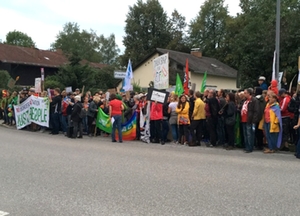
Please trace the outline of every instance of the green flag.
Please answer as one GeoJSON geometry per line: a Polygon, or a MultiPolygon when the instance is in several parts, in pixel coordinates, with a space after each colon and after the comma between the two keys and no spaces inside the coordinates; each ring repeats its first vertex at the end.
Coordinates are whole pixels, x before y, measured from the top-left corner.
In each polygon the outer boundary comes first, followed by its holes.
{"type": "Polygon", "coordinates": [[[96,121],[96,125],[99,129],[104,131],[108,133],[111,133],[112,131],[112,126],[109,116],[103,112],[103,111],[100,107],[99,109],[96,121]]]}
{"type": "Polygon", "coordinates": [[[204,74],[201,86],[201,88],[200,92],[203,93],[204,93],[206,86],[207,72],[204,73],[206,74],[204,74]]]}
{"type": "Polygon", "coordinates": [[[176,83],[175,94],[179,96],[184,92],[182,82],[178,73],[177,72],[176,83]]]}

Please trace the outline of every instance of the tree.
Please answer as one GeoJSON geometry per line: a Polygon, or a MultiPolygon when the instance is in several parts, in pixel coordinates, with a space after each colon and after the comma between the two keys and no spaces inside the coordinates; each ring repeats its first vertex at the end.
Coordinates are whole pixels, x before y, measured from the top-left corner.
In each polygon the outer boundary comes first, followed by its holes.
{"type": "Polygon", "coordinates": [[[66,87],[70,86],[74,89],[76,88],[80,88],[83,86],[90,91],[94,91],[98,89],[106,89],[115,87],[117,80],[113,78],[114,69],[116,69],[112,66],[108,66],[100,69],[93,68],[88,65],[89,64],[83,65],[80,62],[80,57],[73,55],[69,58],[69,64],[61,67],[57,74],[47,77],[45,81],[45,87],[50,87],[52,88],[56,86],[61,88],[61,86],[66,87]]]}
{"type": "Polygon", "coordinates": [[[116,43],[114,34],[111,34],[107,39],[102,35],[97,35],[95,31],[92,30],[88,31],[84,30],[80,30],[80,26],[76,23],[69,23],[64,24],[63,31],[60,31],[56,38],[55,42],[51,44],[52,49],[57,50],[55,49],[60,49],[69,57],[73,55],[77,56],[82,59],[92,62],[95,62],[107,64],[114,64],[118,57],[119,51],[118,47],[116,43]]]}
{"type": "Polygon", "coordinates": [[[99,49],[98,52],[100,53],[101,63],[110,65],[115,64],[116,64],[118,59],[117,58],[120,51],[117,44],[116,43],[114,34],[111,34],[110,36],[106,38],[102,35],[98,38],[99,45],[99,49]]]}
{"type": "Polygon", "coordinates": [[[229,17],[227,8],[224,4],[224,0],[206,0],[204,4],[202,5],[200,10],[196,18],[191,21],[189,28],[190,37],[189,39],[191,47],[198,48],[202,48],[203,54],[209,57],[213,57],[218,58],[219,53],[217,49],[221,49],[224,44],[224,38],[226,27],[226,22],[229,17]]]}
{"type": "Polygon", "coordinates": [[[8,72],[4,70],[0,70],[0,89],[5,89],[9,88],[7,86],[8,82],[11,77],[8,72]]]}
{"type": "Polygon", "coordinates": [[[6,41],[3,43],[7,44],[19,46],[26,47],[35,47],[35,43],[30,36],[29,36],[25,33],[18,31],[14,30],[14,31],[7,33],[6,37],[6,41]]]}
{"type": "Polygon", "coordinates": [[[168,20],[167,14],[162,7],[158,0],[148,0],[144,3],[142,0],[138,0],[137,3],[129,7],[129,11],[126,18],[125,35],[123,39],[123,43],[126,48],[123,56],[122,57],[122,65],[126,65],[129,59],[131,59],[132,63],[136,64],[140,61],[147,55],[152,52],[158,47],[165,48],[168,44],[172,37],[170,31],[170,24],[168,20]]]}
{"type": "Polygon", "coordinates": [[[79,25],[76,23],[69,23],[71,22],[64,24],[63,31],[60,31],[58,35],[56,37],[56,41],[50,46],[54,49],[61,49],[66,55],[70,56],[76,53],[80,58],[85,59],[89,61],[95,61],[95,63],[98,57],[99,60],[99,55],[97,58],[97,54],[95,50],[96,50],[98,44],[97,40],[97,36],[94,31],[88,32],[85,30],[81,31],[79,25]]]}
{"type": "Polygon", "coordinates": [[[186,36],[185,31],[187,25],[186,20],[186,18],[180,14],[177,10],[174,10],[171,15],[170,21],[171,27],[171,35],[172,39],[169,43],[167,47],[167,49],[184,52],[189,52],[190,50],[187,44],[187,40],[186,36]]]}
{"type": "MultiPolygon", "coordinates": [[[[247,87],[257,85],[257,76],[264,75],[270,82],[272,74],[272,67],[273,55],[275,48],[276,1],[268,0],[242,0],[240,4],[242,9],[242,13],[232,20],[228,27],[226,34],[226,40],[228,43],[228,49],[231,54],[226,57],[224,62],[239,70],[242,87],[247,87]]],[[[280,62],[280,71],[286,71],[288,80],[290,80],[297,70],[297,59],[300,52],[299,46],[300,40],[299,30],[297,21],[297,15],[300,11],[300,5],[299,1],[293,0],[288,0],[286,1],[282,1],[281,10],[281,39],[280,62]]]]}

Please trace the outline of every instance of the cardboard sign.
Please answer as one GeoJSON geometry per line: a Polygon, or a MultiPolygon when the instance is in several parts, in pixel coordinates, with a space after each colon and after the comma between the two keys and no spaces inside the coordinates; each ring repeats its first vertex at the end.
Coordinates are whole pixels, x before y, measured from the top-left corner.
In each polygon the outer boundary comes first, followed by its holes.
{"type": "Polygon", "coordinates": [[[41,78],[35,78],[35,93],[41,93],[41,78]]]}
{"type": "Polygon", "coordinates": [[[154,88],[159,89],[167,89],[169,86],[169,58],[168,53],[158,57],[153,60],[153,66],[154,84],[154,88]]]}
{"type": "Polygon", "coordinates": [[[72,87],[66,87],[65,89],[66,93],[72,93],[73,91],[72,92],[72,87]]]}
{"type": "Polygon", "coordinates": [[[15,80],[11,78],[8,82],[7,86],[11,89],[15,87],[16,80],[15,80]]]}
{"type": "Polygon", "coordinates": [[[148,88],[147,100],[153,101],[153,102],[157,101],[159,103],[163,103],[161,104],[167,103],[168,98],[169,96],[169,92],[164,91],[152,88],[148,88]]]}

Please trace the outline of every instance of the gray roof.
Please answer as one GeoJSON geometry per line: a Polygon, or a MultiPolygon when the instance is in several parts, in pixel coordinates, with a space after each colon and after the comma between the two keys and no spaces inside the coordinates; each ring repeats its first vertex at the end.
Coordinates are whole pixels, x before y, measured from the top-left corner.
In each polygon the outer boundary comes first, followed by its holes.
{"type": "Polygon", "coordinates": [[[203,74],[207,71],[207,75],[212,75],[226,77],[236,78],[237,76],[237,70],[236,70],[214,58],[204,57],[199,58],[189,53],[185,53],[166,49],[157,48],[156,51],[160,54],[164,54],[169,53],[169,58],[174,61],[183,66],[185,66],[186,62],[186,59],[188,59],[189,66],[189,70],[193,72],[203,74]]]}

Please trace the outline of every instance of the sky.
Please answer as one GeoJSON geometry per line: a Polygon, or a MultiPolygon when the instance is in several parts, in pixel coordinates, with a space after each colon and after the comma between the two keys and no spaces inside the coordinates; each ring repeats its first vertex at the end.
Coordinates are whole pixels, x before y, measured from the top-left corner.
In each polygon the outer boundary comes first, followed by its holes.
{"type": "MultiPolygon", "coordinates": [[[[129,7],[135,4],[137,0],[61,0],[2,0],[0,3],[0,40],[5,41],[6,34],[10,31],[16,30],[28,34],[36,44],[37,48],[42,49],[50,49],[50,44],[54,42],[58,33],[62,30],[65,23],[70,22],[75,22],[79,24],[80,28],[88,30],[93,29],[98,35],[102,34],[107,37],[113,32],[116,37],[116,41],[122,52],[125,48],[121,42],[125,34],[124,30],[126,15],[129,11],[129,7]]],[[[205,0],[186,0],[182,1],[164,0],[159,0],[162,6],[169,16],[175,8],[185,17],[188,23],[197,16],[201,6],[205,0]]],[[[241,10],[239,6],[239,0],[225,0],[229,10],[230,15],[234,16],[241,10]]]]}

